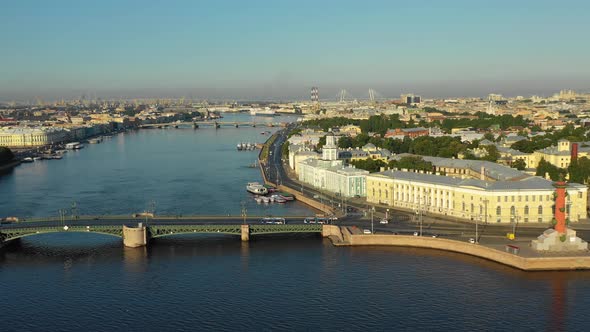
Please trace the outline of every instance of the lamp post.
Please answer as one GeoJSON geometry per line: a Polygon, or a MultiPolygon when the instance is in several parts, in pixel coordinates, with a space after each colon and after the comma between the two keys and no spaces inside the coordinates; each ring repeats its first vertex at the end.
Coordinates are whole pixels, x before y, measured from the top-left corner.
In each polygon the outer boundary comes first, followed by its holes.
{"type": "Polygon", "coordinates": [[[374,216],[375,207],[373,207],[375,206],[371,207],[370,212],[371,210],[371,234],[374,234],[374,221],[373,214],[374,216]]]}
{"type": "Polygon", "coordinates": [[[388,220],[388,216],[389,208],[387,208],[386,211],[385,215],[385,219],[388,220]]]}
{"type": "Polygon", "coordinates": [[[479,236],[478,235],[478,222],[481,217],[481,215],[479,215],[476,219],[475,236],[475,243],[478,243],[479,236]]]}
{"type": "Polygon", "coordinates": [[[243,200],[241,203],[242,207],[241,208],[241,215],[243,218],[243,224],[246,224],[247,210],[245,206],[245,202],[243,200]]]}

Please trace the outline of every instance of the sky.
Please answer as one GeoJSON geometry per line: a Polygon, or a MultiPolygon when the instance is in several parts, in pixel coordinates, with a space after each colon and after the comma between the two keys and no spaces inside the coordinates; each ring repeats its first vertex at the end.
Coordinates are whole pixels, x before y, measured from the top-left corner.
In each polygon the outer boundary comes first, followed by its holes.
{"type": "Polygon", "coordinates": [[[104,98],[123,97],[182,97],[199,99],[254,100],[309,99],[310,87],[318,86],[322,100],[335,99],[342,88],[358,99],[368,98],[368,90],[373,89],[382,97],[397,97],[402,93],[417,93],[425,98],[438,97],[484,96],[491,92],[508,95],[548,95],[565,88],[590,92],[589,1],[467,0],[362,1],[280,0],[268,1],[254,0],[132,1],[0,0],[0,100],[70,98],[84,95],[104,98]]]}

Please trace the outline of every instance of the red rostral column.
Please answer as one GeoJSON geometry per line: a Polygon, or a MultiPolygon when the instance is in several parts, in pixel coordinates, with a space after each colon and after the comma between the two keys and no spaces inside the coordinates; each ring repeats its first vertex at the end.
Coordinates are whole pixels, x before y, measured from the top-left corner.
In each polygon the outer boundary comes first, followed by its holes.
{"type": "Polygon", "coordinates": [[[566,230],[566,221],[565,210],[566,188],[566,181],[557,181],[552,185],[556,188],[555,193],[556,194],[555,199],[555,204],[554,217],[556,221],[554,229],[559,233],[563,234],[566,230]]]}

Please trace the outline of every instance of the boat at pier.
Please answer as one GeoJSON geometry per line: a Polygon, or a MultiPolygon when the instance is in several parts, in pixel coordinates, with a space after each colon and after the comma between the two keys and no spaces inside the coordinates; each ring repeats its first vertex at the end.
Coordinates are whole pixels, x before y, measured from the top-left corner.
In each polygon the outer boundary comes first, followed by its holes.
{"type": "Polygon", "coordinates": [[[251,109],[250,110],[250,114],[254,116],[274,116],[276,115],[276,111],[272,109],[268,108],[260,109],[262,108],[253,108],[251,109]]]}
{"type": "Polygon", "coordinates": [[[72,143],[67,143],[65,146],[66,149],[74,150],[75,149],[79,149],[83,148],[83,145],[79,142],[70,142],[72,143]]]}
{"type": "Polygon", "coordinates": [[[248,183],[246,188],[248,192],[249,192],[256,195],[266,195],[268,192],[267,188],[257,182],[251,182],[253,183],[248,183]]]}

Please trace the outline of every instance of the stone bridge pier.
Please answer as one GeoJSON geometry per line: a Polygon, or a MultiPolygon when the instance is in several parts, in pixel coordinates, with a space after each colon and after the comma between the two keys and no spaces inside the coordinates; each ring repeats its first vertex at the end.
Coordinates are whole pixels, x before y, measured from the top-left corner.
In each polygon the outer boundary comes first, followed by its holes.
{"type": "Polygon", "coordinates": [[[133,227],[123,226],[123,242],[126,247],[137,247],[146,246],[148,241],[147,230],[143,223],[139,223],[137,227],[133,227]]]}

